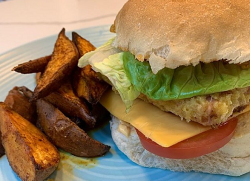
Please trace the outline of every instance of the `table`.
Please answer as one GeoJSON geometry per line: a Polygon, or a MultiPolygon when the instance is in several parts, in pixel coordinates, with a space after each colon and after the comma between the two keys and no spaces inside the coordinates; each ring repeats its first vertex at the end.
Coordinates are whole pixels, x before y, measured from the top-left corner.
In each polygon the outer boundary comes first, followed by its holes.
{"type": "Polygon", "coordinates": [[[102,25],[112,24],[117,13],[126,1],[127,0],[52,0],[48,1],[40,0],[10,0],[6,1],[0,0],[0,54],[19,46],[35,40],[56,34],[64,27],[69,31],[90,27],[102,25]]]}

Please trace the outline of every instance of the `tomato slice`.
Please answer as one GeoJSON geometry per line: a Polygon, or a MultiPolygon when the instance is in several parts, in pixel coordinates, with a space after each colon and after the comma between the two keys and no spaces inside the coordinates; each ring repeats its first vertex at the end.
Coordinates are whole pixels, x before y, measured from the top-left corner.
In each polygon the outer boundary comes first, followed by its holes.
{"type": "Polygon", "coordinates": [[[215,129],[212,129],[195,136],[178,143],[172,146],[168,147],[163,147],[159,145],[150,139],[145,137],[141,132],[136,129],[137,133],[139,137],[143,147],[150,152],[162,157],[174,159],[186,159],[198,157],[212,152],[217,150],[222,147],[230,141],[237,125],[237,118],[232,118],[232,119],[228,121],[224,124],[215,129]]]}

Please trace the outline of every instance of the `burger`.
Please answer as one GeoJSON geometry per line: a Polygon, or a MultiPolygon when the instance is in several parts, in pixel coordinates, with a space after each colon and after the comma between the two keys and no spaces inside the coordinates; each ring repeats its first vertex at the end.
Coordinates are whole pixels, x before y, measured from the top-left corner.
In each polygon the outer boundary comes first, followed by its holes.
{"type": "Polygon", "coordinates": [[[101,74],[102,78],[112,85],[112,91],[107,91],[101,100],[101,104],[109,110],[112,115],[111,127],[112,137],[119,149],[133,161],[145,167],[153,167],[178,171],[195,171],[236,176],[244,174],[250,171],[250,114],[249,110],[250,94],[250,43],[248,39],[250,35],[250,2],[246,0],[146,0],[129,0],[119,12],[110,30],[115,33],[115,37],[94,51],[86,54],[80,58],[78,66],[83,67],[90,64],[95,71],[101,74]]]}

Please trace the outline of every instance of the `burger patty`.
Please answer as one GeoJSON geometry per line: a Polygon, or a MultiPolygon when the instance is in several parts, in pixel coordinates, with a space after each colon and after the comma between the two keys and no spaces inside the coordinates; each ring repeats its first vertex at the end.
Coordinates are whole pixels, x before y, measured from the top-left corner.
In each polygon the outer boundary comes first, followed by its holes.
{"type": "Polygon", "coordinates": [[[211,94],[211,95],[198,96],[186,99],[179,100],[163,101],[153,100],[142,94],[140,96],[141,99],[154,105],[158,107],[163,111],[170,112],[181,117],[181,118],[186,120],[187,122],[192,121],[197,122],[203,125],[207,126],[214,125],[218,125],[228,120],[234,113],[242,111],[249,103],[250,99],[250,87],[245,88],[236,89],[224,92],[211,94]]]}

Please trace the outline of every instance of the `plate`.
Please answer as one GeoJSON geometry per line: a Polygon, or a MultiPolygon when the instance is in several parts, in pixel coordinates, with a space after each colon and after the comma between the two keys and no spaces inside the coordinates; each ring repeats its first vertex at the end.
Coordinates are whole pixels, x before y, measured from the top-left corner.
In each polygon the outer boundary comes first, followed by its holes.
{"type": "MultiPolygon", "coordinates": [[[[91,136],[100,141],[111,146],[110,152],[104,156],[99,158],[89,159],[76,157],[64,152],[60,153],[62,158],[58,168],[47,180],[50,181],[116,181],[123,181],[127,180],[132,181],[149,181],[153,180],[155,181],[170,180],[181,181],[179,180],[191,181],[195,180],[204,181],[214,180],[219,181],[231,181],[236,180],[245,181],[250,180],[250,174],[247,174],[240,177],[234,177],[191,172],[187,173],[171,172],[171,171],[152,168],[146,168],[139,166],[128,159],[116,146],[112,140],[108,123],[101,129],[91,132],[91,136]]],[[[20,63],[43,56],[51,54],[57,35],[56,35],[29,43],[0,55],[0,101],[4,100],[9,90],[16,86],[20,86],[24,85],[33,90],[35,86],[35,79],[33,74],[27,75],[21,75],[10,70],[15,66],[20,63]]],[[[101,26],[84,29],[76,30],[80,35],[92,42],[95,46],[99,46],[116,35],[109,33],[109,26],[101,26]]],[[[0,181],[21,181],[12,170],[5,156],[0,159],[0,181]]],[[[71,37],[70,33],[66,34],[71,37]]]]}

